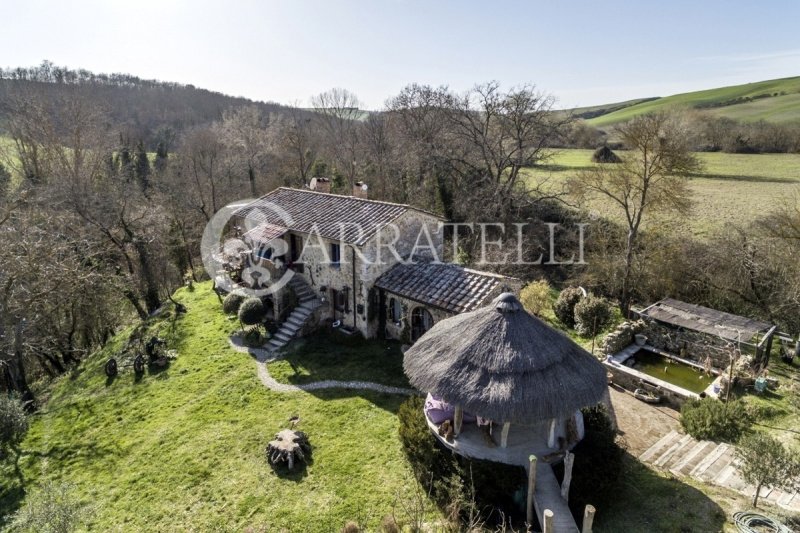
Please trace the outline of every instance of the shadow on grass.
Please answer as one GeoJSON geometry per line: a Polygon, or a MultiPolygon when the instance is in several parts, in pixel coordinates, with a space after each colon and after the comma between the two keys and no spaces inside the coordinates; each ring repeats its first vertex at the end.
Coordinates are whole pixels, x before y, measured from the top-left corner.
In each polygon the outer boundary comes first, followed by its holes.
{"type": "Polygon", "coordinates": [[[397,414],[399,407],[409,396],[398,394],[390,394],[367,390],[337,388],[306,391],[310,394],[323,401],[331,401],[358,397],[373,404],[374,406],[394,414],[397,414]]]}
{"type": "Polygon", "coordinates": [[[0,489],[0,529],[5,528],[11,522],[13,515],[21,506],[26,494],[24,485],[18,483],[11,485],[7,485],[4,481],[2,489],[0,489]]]}
{"type": "Polygon", "coordinates": [[[282,479],[298,483],[304,480],[308,475],[308,467],[313,465],[314,461],[314,445],[310,444],[311,450],[305,454],[305,459],[295,464],[293,469],[291,471],[285,464],[272,464],[270,465],[275,475],[282,479]]]}
{"type": "MultiPolygon", "coordinates": [[[[613,495],[605,506],[597,508],[594,532],[645,531],[656,533],[722,531],[727,516],[720,506],[700,490],[667,472],[655,471],[626,452],[623,457],[623,465],[617,493],[613,495]]],[[[573,472],[574,480],[581,472],[573,472]]]]}
{"type": "Polygon", "coordinates": [[[751,176],[743,175],[721,174],[716,174],[699,172],[687,174],[689,178],[697,178],[710,179],[724,181],[749,182],[758,183],[779,183],[790,184],[799,182],[800,180],[789,178],[784,178],[764,176],[751,176]]]}
{"type": "Polygon", "coordinates": [[[358,338],[341,338],[340,334],[320,333],[315,335],[296,340],[290,345],[281,359],[270,364],[269,369],[271,374],[277,381],[294,385],[303,385],[326,380],[351,381],[366,381],[394,387],[411,388],[403,370],[403,357],[399,342],[380,340],[366,340],[358,338]]]}

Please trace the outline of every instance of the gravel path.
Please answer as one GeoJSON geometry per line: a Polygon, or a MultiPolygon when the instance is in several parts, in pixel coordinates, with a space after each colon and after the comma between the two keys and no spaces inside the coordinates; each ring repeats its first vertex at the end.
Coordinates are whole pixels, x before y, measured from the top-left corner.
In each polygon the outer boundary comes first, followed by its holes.
{"type": "Polygon", "coordinates": [[[253,356],[256,361],[258,376],[263,385],[273,391],[285,393],[337,388],[360,390],[369,390],[384,393],[392,394],[411,395],[417,393],[411,389],[389,386],[372,382],[328,380],[301,385],[294,385],[277,382],[270,374],[267,367],[267,363],[280,359],[279,355],[275,352],[261,348],[253,348],[245,345],[242,338],[238,336],[232,336],[229,340],[230,345],[235,351],[253,356]]]}

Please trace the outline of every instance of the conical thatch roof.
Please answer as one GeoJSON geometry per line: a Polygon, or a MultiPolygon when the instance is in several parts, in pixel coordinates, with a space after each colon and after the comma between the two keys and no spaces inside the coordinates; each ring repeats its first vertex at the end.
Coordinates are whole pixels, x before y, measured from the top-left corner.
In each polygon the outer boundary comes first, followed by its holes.
{"type": "Polygon", "coordinates": [[[602,147],[597,149],[593,154],[591,160],[596,163],[619,163],[623,160],[616,154],[607,146],[602,147]]]}
{"type": "Polygon", "coordinates": [[[563,334],[526,312],[513,294],[505,293],[494,300],[491,305],[446,319],[436,324],[404,354],[404,369],[412,384],[421,391],[435,394],[451,404],[461,405],[465,411],[495,420],[523,424],[571,414],[577,409],[599,403],[603,398],[607,388],[606,373],[601,363],[563,334]]]}

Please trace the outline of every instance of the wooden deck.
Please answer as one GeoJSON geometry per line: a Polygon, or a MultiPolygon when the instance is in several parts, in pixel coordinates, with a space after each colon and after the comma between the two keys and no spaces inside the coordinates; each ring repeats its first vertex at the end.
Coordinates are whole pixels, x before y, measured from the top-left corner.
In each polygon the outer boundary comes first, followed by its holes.
{"type": "Polygon", "coordinates": [[[438,427],[426,417],[430,429],[446,447],[463,456],[508,464],[523,466],[528,466],[530,454],[536,455],[539,459],[559,451],[547,446],[548,425],[544,423],[541,427],[532,427],[511,425],[506,449],[500,446],[500,437],[501,427],[495,426],[494,430],[493,439],[496,445],[492,447],[487,441],[483,431],[474,424],[463,424],[461,433],[452,442],[448,442],[438,434],[438,427]]]}
{"type": "MultiPolygon", "coordinates": [[[[452,442],[448,442],[438,434],[438,427],[426,417],[430,429],[445,447],[463,456],[473,458],[508,464],[523,466],[528,473],[530,467],[529,456],[537,455],[536,486],[534,496],[534,505],[537,517],[541,521],[545,510],[549,509],[554,513],[553,522],[553,533],[577,533],[579,530],[570,512],[567,502],[561,496],[561,489],[550,464],[543,459],[559,451],[547,446],[548,423],[531,427],[511,425],[508,437],[508,444],[505,449],[500,446],[500,428],[495,428],[494,436],[495,446],[491,446],[481,430],[474,424],[463,424],[461,433],[452,442]]],[[[561,457],[553,458],[554,463],[561,461],[561,457]]]]}

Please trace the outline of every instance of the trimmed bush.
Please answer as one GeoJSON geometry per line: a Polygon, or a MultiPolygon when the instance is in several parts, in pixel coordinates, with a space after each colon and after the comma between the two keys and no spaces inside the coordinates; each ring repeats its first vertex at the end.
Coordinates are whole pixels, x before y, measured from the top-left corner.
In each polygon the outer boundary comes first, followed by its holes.
{"type": "Polygon", "coordinates": [[[538,280],[530,283],[523,288],[520,293],[520,300],[527,311],[537,316],[541,316],[550,305],[550,294],[551,288],[549,284],[546,280],[538,280]]]}
{"type": "Polygon", "coordinates": [[[264,319],[266,311],[262,301],[256,297],[247,297],[241,304],[238,311],[238,317],[242,324],[249,325],[256,325],[261,323],[264,319]]]}
{"type": "Polygon", "coordinates": [[[567,287],[559,294],[558,298],[553,306],[553,310],[556,316],[561,323],[569,327],[574,327],[575,321],[574,309],[577,304],[583,297],[583,293],[581,289],[577,287],[567,287]]]}
{"type": "Polygon", "coordinates": [[[237,314],[242,303],[247,297],[247,295],[241,292],[237,291],[233,291],[226,295],[222,302],[222,306],[224,313],[229,314],[237,314]]]}
{"type": "Polygon", "coordinates": [[[9,447],[13,447],[22,439],[28,428],[28,421],[23,404],[19,399],[0,394],[0,450],[9,447]]]}
{"type": "MultiPolygon", "coordinates": [[[[507,517],[514,511],[513,494],[525,485],[526,477],[523,469],[519,467],[463,458],[452,453],[441,445],[428,427],[423,411],[424,399],[413,395],[398,408],[399,431],[400,439],[415,476],[425,490],[452,521],[465,520],[471,512],[480,512],[490,509],[503,509],[507,517]]],[[[485,519],[496,519],[501,515],[493,513],[485,519]]]]}
{"type": "Polygon", "coordinates": [[[603,330],[610,322],[612,315],[612,311],[611,306],[606,299],[590,295],[581,299],[575,306],[574,310],[575,328],[580,335],[588,337],[595,336],[598,332],[603,330]]]}
{"type": "Polygon", "coordinates": [[[713,398],[706,398],[699,400],[691,400],[683,404],[681,411],[681,417],[680,421],[683,428],[688,434],[699,440],[725,441],[731,443],[738,441],[741,436],[749,431],[754,420],[744,401],[739,399],[731,401],[727,403],[713,398]]]}

